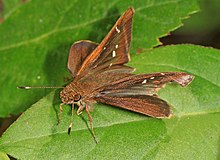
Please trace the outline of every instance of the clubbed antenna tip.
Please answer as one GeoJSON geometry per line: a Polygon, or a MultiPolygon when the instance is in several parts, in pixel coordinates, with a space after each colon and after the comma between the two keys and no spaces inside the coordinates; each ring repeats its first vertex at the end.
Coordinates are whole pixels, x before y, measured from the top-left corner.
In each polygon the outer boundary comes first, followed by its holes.
{"type": "Polygon", "coordinates": [[[19,86],[16,88],[23,89],[30,89],[32,87],[28,86],[19,86]]]}

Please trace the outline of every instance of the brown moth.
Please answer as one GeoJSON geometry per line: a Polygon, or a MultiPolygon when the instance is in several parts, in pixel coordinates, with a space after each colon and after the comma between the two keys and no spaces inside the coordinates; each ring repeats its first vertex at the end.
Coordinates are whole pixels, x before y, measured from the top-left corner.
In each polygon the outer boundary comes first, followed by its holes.
{"type": "MultiPolygon", "coordinates": [[[[171,109],[168,103],[157,96],[157,92],[160,88],[164,87],[167,82],[175,82],[184,87],[188,85],[194,78],[192,75],[182,72],[166,72],[147,74],[131,74],[135,69],[125,65],[130,59],[129,50],[131,39],[132,27],[132,23],[134,12],[134,8],[129,8],[117,21],[110,31],[100,44],[85,40],[76,42],[71,47],[68,60],[68,68],[74,80],[60,92],[60,97],[62,101],[60,105],[60,116],[59,121],[61,120],[62,112],[62,107],[64,104],[68,104],[72,105],[72,117],[75,103],[78,107],[77,114],[81,114],[84,109],[87,113],[90,121],[90,125],[93,136],[95,137],[92,120],[90,113],[94,103],[99,102],[111,105],[129,110],[153,117],[160,118],[171,117],[171,109]]],[[[72,126],[72,119],[71,121],[68,132],[69,134],[72,126]]],[[[28,87],[19,87],[23,89],[28,87]]]]}

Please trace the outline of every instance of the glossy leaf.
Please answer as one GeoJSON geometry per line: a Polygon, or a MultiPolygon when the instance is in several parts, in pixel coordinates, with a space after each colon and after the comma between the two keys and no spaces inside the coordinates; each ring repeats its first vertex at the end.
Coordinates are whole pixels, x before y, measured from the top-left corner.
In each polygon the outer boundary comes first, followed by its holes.
{"type": "Polygon", "coordinates": [[[131,53],[136,53],[137,49],[150,48],[159,44],[158,38],[165,35],[170,31],[173,30],[181,25],[181,19],[187,17],[192,13],[198,10],[198,8],[196,0],[176,0],[172,1],[168,0],[158,1],[159,0],[147,1],[141,1],[137,0],[131,1],[106,1],[96,0],[92,1],[88,0],[64,0],[66,1],[54,0],[41,1],[33,0],[27,0],[24,4],[17,1],[3,1],[5,5],[5,19],[0,25],[0,66],[1,70],[0,85],[2,83],[0,95],[1,99],[0,104],[0,117],[4,117],[10,114],[17,114],[23,111],[52,90],[37,90],[23,91],[15,88],[20,85],[45,86],[60,86],[66,84],[65,77],[71,77],[66,67],[68,54],[71,45],[76,41],[84,39],[88,39],[96,42],[100,42],[118,18],[129,6],[133,6],[136,11],[134,20],[132,48],[131,53]],[[79,7],[83,4],[83,8],[79,7]]]}
{"type": "Polygon", "coordinates": [[[168,101],[174,108],[173,118],[164,120],[152,118],[135,113],[123,110],[115,107],[97,104],[92,114],[96,134],[99,144],[95,143],[88,129],[88,119],[85,113],[81,116],[74,116],[73,129],[70,136],[66,133],[69,124],[71,113],[69,105],[64,107],[63,118],[61,125],[57,126],[59,107],[59,91],[53,92],[39,101],[26,111],[7,131],[2,137],[0,141],[0,146],[1,150],[19,159],[218,159],[219,157],[220,113],[220,98],[219,75],[220,51],[211,48],[189,45],[178,45],[158,48],[133,57],[130,65],[135,66],[138,72],[173,71],[184,71],[196,75],[195,79],[188,87],[184,88],[174,84],[169,85],[160,91],[160,97],[168,101]]]}

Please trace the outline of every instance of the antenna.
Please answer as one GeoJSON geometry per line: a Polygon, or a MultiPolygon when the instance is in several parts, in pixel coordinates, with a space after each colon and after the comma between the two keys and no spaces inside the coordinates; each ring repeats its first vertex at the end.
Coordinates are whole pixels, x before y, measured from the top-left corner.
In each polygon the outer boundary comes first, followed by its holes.
{"type": "Polygon", "coordinates": [[[63,88],[65,87],[53,86],[19,86],[16,88],[23,89],[34,89],[39,88],[43,89],[50,88],[50,89],[57,88],[63,88]]]}

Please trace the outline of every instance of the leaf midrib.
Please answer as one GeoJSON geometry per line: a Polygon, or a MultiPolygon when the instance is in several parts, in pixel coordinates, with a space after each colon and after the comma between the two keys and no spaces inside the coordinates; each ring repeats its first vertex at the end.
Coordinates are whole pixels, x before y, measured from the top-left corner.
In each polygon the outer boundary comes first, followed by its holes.
{"type": "MultiPolygon", "coordinates": [[[[116,125],[122,125],[135,122],[141,122],[147,120],[149,120],[149,117],[146,116],[146,119],[145,117],[142,119],[129,120],[121,122],[116,122],[108,124],[101,126],[94,127],[94,129],[97,129],[110,127],[116,125]]],[[[0,144],[0,146],[9,144],[9,143],[11,144],[23,141],[30,140],[34,139],[39,138],[47,137],[53,135],[67,134],[67,131],[61,131],[63,132],[58,132],[54,134],[46,134],[38,136],[28,138],[20,139],[21,140],[5,143],[0,144]]],[[[171,118],[177,118],[178,120],[179,121],[184,118],[188,116],[194,116],[210,114],[215,113],[220,113],[220,109],[218,110],[207,112],[197,112],[182,114],[183,115],[176,117],[178,116],[174,116],[171,118]]],[[[88,128],[82,128],[78,129],[76,128],[71,132],[84,131],[90,129],[88,128]]],[[[175,129],[175,126],[174,127],[175,129]]]]}

